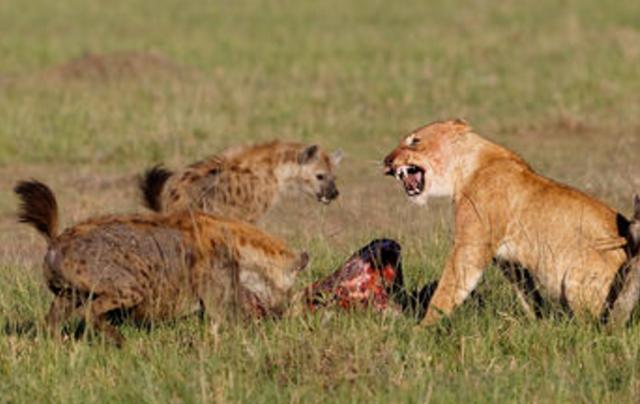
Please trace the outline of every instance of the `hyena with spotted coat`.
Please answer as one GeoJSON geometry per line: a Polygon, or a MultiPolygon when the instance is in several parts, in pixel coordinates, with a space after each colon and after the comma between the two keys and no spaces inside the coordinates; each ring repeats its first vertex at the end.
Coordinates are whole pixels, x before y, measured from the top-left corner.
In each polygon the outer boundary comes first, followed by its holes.
{"type": "Polygon", "coordinates": [[[159,166],[150,169],[139,179],[145,205],[152,210],[160,212],[168,212],[186,209],[193,209],[255,223],[285,194],[300,193],[308,194],[326,205],[339,196],[335,181],[335,170],[341,159],[342,154],[339,150],[330,155],[316,145],[306,145],[301,143],[274,141],[268,143],[232,148],[189,166],[179,172],[173,173],[159,166]]]}
{"type": "Polygon", "coordinates": [[[44,261],[44,275],[48,287],[55,296],[45,320],[56,336],[62,322],[76,316],[83,318],[119,346],[125,339],[108,320],[109,313],[120,310],[127,312],[137,321],[153,321],[169,319],[192,313],[198,307],[213,321],[221,321],[232,307],[245,315],[281,315],[298,272],[307,265],[307,253],[296,254],[281,241],[246,223],[217,217],[200,212],[183,212],[165,215],[149,214],[115,215],[91,219],[73,226],[59,233],[57,204],[54,194],[46,185],[36,181],[19,182],[14,190],[21,200],[19,220],[36,228],[46,239],[48,246],[44,261]]]}

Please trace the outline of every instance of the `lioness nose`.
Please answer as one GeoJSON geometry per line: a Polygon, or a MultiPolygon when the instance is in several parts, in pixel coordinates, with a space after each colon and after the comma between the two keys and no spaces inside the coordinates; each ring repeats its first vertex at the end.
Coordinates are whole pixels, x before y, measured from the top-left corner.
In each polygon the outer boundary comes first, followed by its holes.
{"type": "Polygon", "coordinates": [[[395,156],[391,153],[385,157],[383,161],[384,167],[384,174],[387,175],[394,175],[394,170],[392,165],[395,156]]]}

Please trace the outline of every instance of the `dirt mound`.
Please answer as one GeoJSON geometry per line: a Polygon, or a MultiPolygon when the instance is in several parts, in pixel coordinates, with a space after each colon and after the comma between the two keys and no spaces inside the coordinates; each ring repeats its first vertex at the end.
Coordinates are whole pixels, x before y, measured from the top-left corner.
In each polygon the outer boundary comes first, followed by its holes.
{"type": "Polygon", "coordinates": [[[176,63],[164,55],[155,52],[133,51],[121,51],[110,53],[88,53],[80,57],[46,70],[43,75],[45,79],[64,81],[111,81],[115,80],[149,78],[158,79],[178,79],[192,76],[194,72],[190,69],[176,63]]]}

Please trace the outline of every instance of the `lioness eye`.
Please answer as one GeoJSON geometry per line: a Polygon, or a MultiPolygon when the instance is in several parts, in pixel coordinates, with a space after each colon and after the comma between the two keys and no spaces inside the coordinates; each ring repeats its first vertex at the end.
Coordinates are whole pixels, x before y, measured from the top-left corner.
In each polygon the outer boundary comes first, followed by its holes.
{"type": "Polygon", "coordinates": [[[317,180],[321,181],[325,179],[325,175],[323,174],[317,174],[316,177],[317,180]]]}
{"type": "Polygon", "coordinates": [[[420,143],[420,139],[415,136],[416,135],[410,135],[405,142],[407,146],[414,146],[420,143]]]}

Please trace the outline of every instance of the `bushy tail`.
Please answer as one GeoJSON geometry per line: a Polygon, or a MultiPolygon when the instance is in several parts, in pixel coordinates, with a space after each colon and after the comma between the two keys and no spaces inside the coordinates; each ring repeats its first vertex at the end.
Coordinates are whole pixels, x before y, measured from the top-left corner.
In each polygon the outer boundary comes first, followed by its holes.
{"type": "Polygon", "coordinates": [[[164,168],[160,165],[156,165],[145,172],[139,179],[139,188],[142,194],[144,206],[154,211],[159,212],[162,210],[161,201],[160,197],[164,186],[166,182],[173,174],[172,172],[164,168]]]}
{"type": "Polygon", "coordinates": [[[38,230],[46,238],[48,242],[52,242],[58,235],[58,209],[56,200],[54,195],[47,185],[35,180],[29,181],[21,181],[15,186],[14,191],[21,200],[18,213],[18,218],[20,222],[29,224],[38,230]]]}

